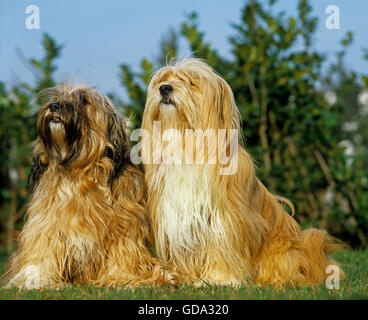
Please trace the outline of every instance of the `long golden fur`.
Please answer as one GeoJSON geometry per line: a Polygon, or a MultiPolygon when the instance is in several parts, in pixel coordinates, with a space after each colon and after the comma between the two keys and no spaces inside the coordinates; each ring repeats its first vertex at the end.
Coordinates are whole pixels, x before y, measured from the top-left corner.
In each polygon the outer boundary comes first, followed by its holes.
{"type": "MultiPolygon", "coordinates": [[[[236,173],[229,175],[220,175],[219,170],[222,166],[218,161],[214,164],[181,164],[149,163],[145,164],[145,175],[148,191],[148,205],[152,222],[156,248],[159,256],[165,262],[176,268],[183,281],[199,285],[203,282],[221,284],[233,284],[237,285],[246,283],[277,286],[314,285],[322,283],[326,278],[326,267],[331,264],[336,264],[328,255],[340,247],[339,242],[328,235],[325,231],[312,228],[302,232],[294,218],[287,213],[281,203],[288,200],[272,195],[256,176],[254,164],[251,157],[241,145],[241,138],[239,138],[238,151],[238,167],[236,173]]],[[[186,59],[158,70],[154,75],[149,85],[142,127],[153,135],[153,121],[160,121],[162,130],[173,128],[181,132],[184,138],[186,129],[213,129],[240,130],[239,113],[230,86],[204,62],[198,59],[186,59]],[[170,85],[169,89],[163,89],[162,85],[170,85]]],[[[182,156],[186,141],[177,147],[178,156],[182,156]]],[[[229,150],[229,140],[227,140],[227,150],[229,150]]]]}
{"type": "Polygon", "coordinates": [[[86,283],[110,286],[121,285],[132,286],[148,284],[159,284],[171,279],[171,275],[165,273],[157,259],[153,257],[148,247],[149,231],[145,206],[145,193],[143,173],[129,160],[129,141],[126,131],[125,121],[119,116],[110,100],[95,90],[86,86],[63,83],[48,90],[50,98],[40,111],[38,118],[38,137],[34,144],[30,181],[33,188],[33,194],[28,207],[26,223],[20,235],[18,250],[10,259],[4,279],[7,287],[32,288],[56,288],[68,283],[86,283]]]}

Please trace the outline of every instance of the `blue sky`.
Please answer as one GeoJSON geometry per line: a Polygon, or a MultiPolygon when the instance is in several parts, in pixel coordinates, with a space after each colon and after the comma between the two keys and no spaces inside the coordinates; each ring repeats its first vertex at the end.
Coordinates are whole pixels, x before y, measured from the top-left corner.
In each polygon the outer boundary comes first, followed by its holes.
{"type": "MultiPolygon", "coordinates": [[[[227,38],[234,33],[230,23],[237,23],[240,19],[240,12],[245,0],[185,0],[158,0],[154,1],[144,0],[103,0],[58,0],[0,0],[0,80],[5,81],[11,85],[23,80],[32,81],[33,75],[21,58],[40,57],[43,53],[40,41],[43,33],[47,32],[59,42],[64,44],[62,56],[57,62],[58,68],[57,79],[73,76],[78,80],[90,83],[105,92],[115,92],[124,98],[124,92],[119,83],[119,63],[127,63],[136,68],[142,57],[157,57],[159,41],[170,27],[177,28],[185,18],[185,14],[194,10],[199,14],[200,28],[205,32],[206,37],[219,52],[225,56],[230,55],[230,46],[227,38]],[[26,7],[33,4],[40,8],[40,30],[29,30],[25,28],[26,7]]],[[[320,18],[318,31],[314,40],[314,46],[326,53],[331,61],[339,47],[339,42],[347,30],[354,31],[354,42],[347,55],[347,65],[356,70],[368,72],[368,62],[363,61],[361,49],[368,46],[368,0],[312,0],[313,13],[320,18]],[[331,3],[340,7],[340,30],[328,30],[324,24],[326,18],[325,9],[331,3]]],[[[276,8],[291,14],[296,12],[297,0],[279,0],[276,8]]],[[[188,54],[188,50],[182,42],[182,55],[188,54]]]]}

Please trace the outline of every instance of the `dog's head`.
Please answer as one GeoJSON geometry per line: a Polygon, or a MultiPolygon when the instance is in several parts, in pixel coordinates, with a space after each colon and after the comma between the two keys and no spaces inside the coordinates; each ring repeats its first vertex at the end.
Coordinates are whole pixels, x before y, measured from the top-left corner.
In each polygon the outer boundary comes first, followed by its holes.
{"type": "Polygon", "coordinates": [[[111,163],[111,179],[118,172],[129,157],[129,141],[124,120],[118,115],[111,101],[104,95],[89,87],[80,85],[73,86],[69,83],[63,83],[53,88],[47,89],[45,93],[49,96],[49,100],[42,108],[38,116],[38,138],[35,144],[31,180],[36,180],[41,170],[50,165],[63,166],[67,168],[85,168],[109,159],[111,163]]]}
{"type": "Polygon", "coordinates": [[[144,127],[153,121],[161,121],[164,127],[188,129],[205,129],[210,128],[239,129],[239,119],[238,110],[235,104],[232,91],[228,84],[218,75],[203,61],[199,59],[186,59],[158,70],[153,76],[149,85],[148,92],[147,101],[144,113],[144,127]]]}

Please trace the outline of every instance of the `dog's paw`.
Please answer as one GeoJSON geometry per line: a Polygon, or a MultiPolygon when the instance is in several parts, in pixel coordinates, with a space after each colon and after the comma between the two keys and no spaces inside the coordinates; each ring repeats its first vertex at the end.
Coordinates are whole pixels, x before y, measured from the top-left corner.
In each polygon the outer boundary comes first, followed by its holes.
{"type": "Polygon", "coordinates": [[[11,278],[5,288],[10,288],[15,287],[21,289],[38,289],[41,287],[40,280],[40,270],[38,266],[34,265],[29,265],[20,270],[16,275],[11,278]]]}
{"type": "Polygon", "coordinates": [[[24,289],[29,290],[36,289],[46,288],[56,289],[51,282],[41,276],[40,268],[36,265],[29,265],[21,269],[22,270],[12,277],[4,288],[9,289],[15,287],[19,289],[24,289]]]}

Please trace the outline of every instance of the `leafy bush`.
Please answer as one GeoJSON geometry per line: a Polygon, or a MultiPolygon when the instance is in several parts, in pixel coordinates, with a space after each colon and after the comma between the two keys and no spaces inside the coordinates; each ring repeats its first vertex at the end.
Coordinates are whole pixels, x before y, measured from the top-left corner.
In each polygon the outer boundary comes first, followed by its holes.
{"type": "MultiPolygon", "coordinates": [[[[120,66],[120,77],[122,85],[128,95],[128,102],[109,95],[126,116],[131,118],[131,128],[140,127],[146,96],[146,91],[152,72],[179,54],[178,39],[183,38],[195,56],[206,60],[232,87],[243,120],[242,126],[247,148],[259,167],[258,175],[271,191],[290,198],[296,206],[296,219],[306,227],[312,225],[328,229],[331,233],[354,246],[367,245],[368,225],[368,159],[367,155],[368,135],[365,126],[368,119],[368,103],[364,97],[364,91],[368,96],[368,76],[361,77],[344,66],[344,55],[353,38],[350,32],[342,41],[342,48],[337,57],[337,61],[326,68],[326,56],[311,46],[318,20],[312,15],[308,0],[299,0],[297,16],[287,16],[284,12],[274,13],[274,0],[265,5],[256,0],[252,0],[245,3],[241,13],[241,22],[233,25],[234,35],[229,39],[231,46],[231,56],[227,58],[221,56],[205,38],[205,33],[200,30],[197,13],[189,14],[178,30],[173,29],[162,39],[158,56],[152,59],[142,58],[138,72],[125,63],[120,66]],[[353,152],[347,152],[352,146],[353,152]]],[[[10,89],[0,82],[0,244],[11,248],[14,230],[20,229],[28,193],[26,188],[29,169],[30,146],[36,135],[36,115],[43,102],[38,93],[43,89],[54,85],[55,60],[59,57],[62,47],[46,34],[43,39],[45,55],[41,60],[31,59],[30,63],[37,73],[34,85],[23,83],[10,89]]]]}

